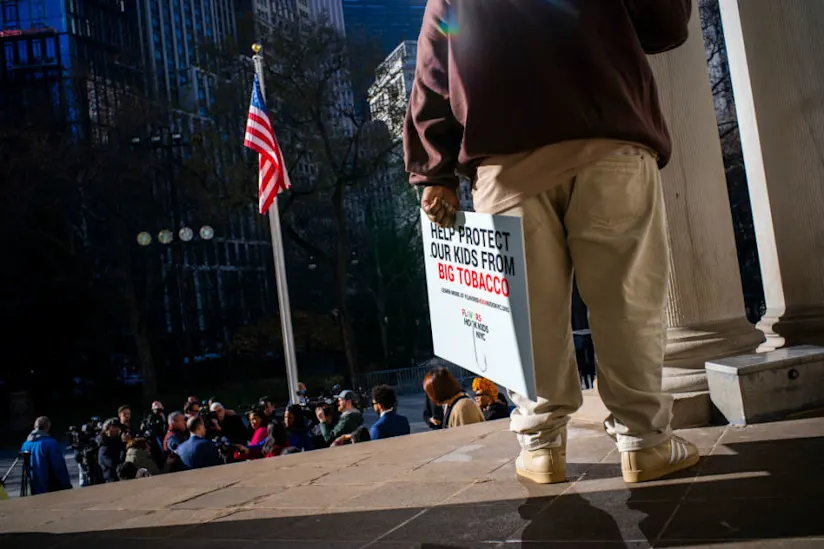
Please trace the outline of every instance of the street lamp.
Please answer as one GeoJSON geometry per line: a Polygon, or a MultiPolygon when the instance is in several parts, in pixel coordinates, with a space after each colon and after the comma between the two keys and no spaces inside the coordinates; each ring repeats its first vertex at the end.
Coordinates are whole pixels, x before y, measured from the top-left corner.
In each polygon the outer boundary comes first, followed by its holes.
{"type": "Polygon", "coordinates": [[[181,241],[186,242],[190,242],[194,237],[194,232],[190,227],[184,227],[180,229],[178,234],[181,241]]]}
{"type": "Polygon", "coordinates": [[[317,267],[317,265],[313,256],[310,256],[310,262],[308,265],[308,269],[312,271],[316,269],[317,267]]]}
{"type": "MultiPolygon", "coordinates": [[[[194,230],[188,226],[184,226],[178,232],[179,239],[186,244],[194,240],[195,234],[194,230]]],[[[158,233],[157,238],[158,242],[165,245],[171,244],[174,239],[174,234],[172,230],[164,229],[158,233]]],[[[209,225],[202,225],[198,232],[201,239],[205,241],[213,240],[215,234],[213,228],[209,225]]],[[[147,247],[152,243],[153,239],[151,234],[145,230],[137,234],[137,243],[142,247],[147,247]]]]}
{"type": "Polygon", "coordinates": [[[352,258],[350,261],[351,265],[356,266],[359,264],[359,260],[357,259],[355,251],[351,253],[352,258]]]}
{"type": "Polygon", "coordinates": [[[150,233],[144,231],[137,234],[137,241],[140,246],[144,247],[150,245],[152,241],[152,237],[150,233]]]}
{"type": "Polygon", "coordinates": [[[159,232],[158,236],[158,240],[161,244],[168,245],[173,241],[174,237],[172,232],[168,229],[164,229],[159,232]]]}

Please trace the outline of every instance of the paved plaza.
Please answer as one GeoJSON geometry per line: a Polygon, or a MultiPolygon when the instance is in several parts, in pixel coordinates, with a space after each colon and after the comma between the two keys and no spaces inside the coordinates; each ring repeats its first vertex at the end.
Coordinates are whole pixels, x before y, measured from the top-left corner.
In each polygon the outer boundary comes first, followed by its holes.
{"type": "Polygon", "coordinates": [[[0,502],[0,548],[150,548],[154,549],[281,548],[459,548],[516,547],[581,548],[714,547],[734,549],[791,549],[824,548],[821,502],[824,492],[824,418],[811,418],[742,428],[714,427],[682,431],[683,436],[698,444],[704,457],[698,467],[673,479],[629,487],[620,480],[619,458],[611,441],[594,424],[572,423],[569,435],[569,483],[543,486],[518,481],[513,473],[517,444],[503,421],[209,469],[0,502]]]}

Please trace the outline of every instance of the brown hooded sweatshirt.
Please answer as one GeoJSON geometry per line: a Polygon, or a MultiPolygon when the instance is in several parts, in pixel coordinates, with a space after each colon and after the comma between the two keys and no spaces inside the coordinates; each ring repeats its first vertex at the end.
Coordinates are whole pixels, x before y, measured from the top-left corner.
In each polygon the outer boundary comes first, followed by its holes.
{"type": "Polygon", "coordinates": [[[416,74],[404,129],[405,162],[412,184],[457,187],[456,169],[472,177],[475,168],[489,158],[528,152],[557,144],[604,142],[637,143],[655,152],[662,168],[671,156],[671,141],[659,104],[655,81],[646,55],[667,51],[686,41],[693,0],[428,0],[418,45],[416,74]]]}

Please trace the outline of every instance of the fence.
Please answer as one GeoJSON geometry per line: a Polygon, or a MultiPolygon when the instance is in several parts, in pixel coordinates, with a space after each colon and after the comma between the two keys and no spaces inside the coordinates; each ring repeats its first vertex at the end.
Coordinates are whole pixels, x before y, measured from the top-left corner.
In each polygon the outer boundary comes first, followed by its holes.
{"type": "MultiPolygon", "coordinates": [[[[444,364],[440,362],[433,360],[416,367],[365,373],[358,376],[358,386],[369,392],[375,385],[387,385],[393,388],[398,395],[422,393],[424,377],[433,367],[444,364]]],[[[476,374],[459,366],[450,364],[446,366],[458,381],[467,388],[476,374]]],[[[595,374],[579,370],[582,389],[594,389],[595,374]]]]}
{"type": "Polygon", "coordinates": [[[384,384],[394,388],[398,395],[422,393],[423,389],[423,380],[427,373],[433,368],[440,365],[446,366],[455,378],[463,385],[469,384],[476,374],[456,365],[443,363],[437,360],[432,360],[415,367],[365,373],[358,376],[358,386],[368,391],[375,386],[384,384]]]}

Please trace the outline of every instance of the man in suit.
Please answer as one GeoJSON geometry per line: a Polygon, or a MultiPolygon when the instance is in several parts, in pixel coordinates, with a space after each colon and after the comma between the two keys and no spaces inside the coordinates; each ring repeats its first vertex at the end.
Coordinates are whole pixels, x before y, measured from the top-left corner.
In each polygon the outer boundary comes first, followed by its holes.
{"type": "Polygon", "coordinates": [[[372,395],[372,402],[375,412],[381,416],[370,429],[370,434],[371,440],[381,439],[410,434],[410,427],[408,419],[404,416],[398,414],[395,410],[397,403],[397,397],[395,391],[391,388],[385,385],[380,385],[373,388],[372,395]]]}
{"type": "Polygon", "coordinates": [[[191,434],[190,438],[178,446],[177,453],[184,464],[188,469],[196,469],[214,466],[222,464],[216,445],[212,441],[205,438],[206,430],[202,417],[196,416],[187,421],[187,426],[191,434]]]}

